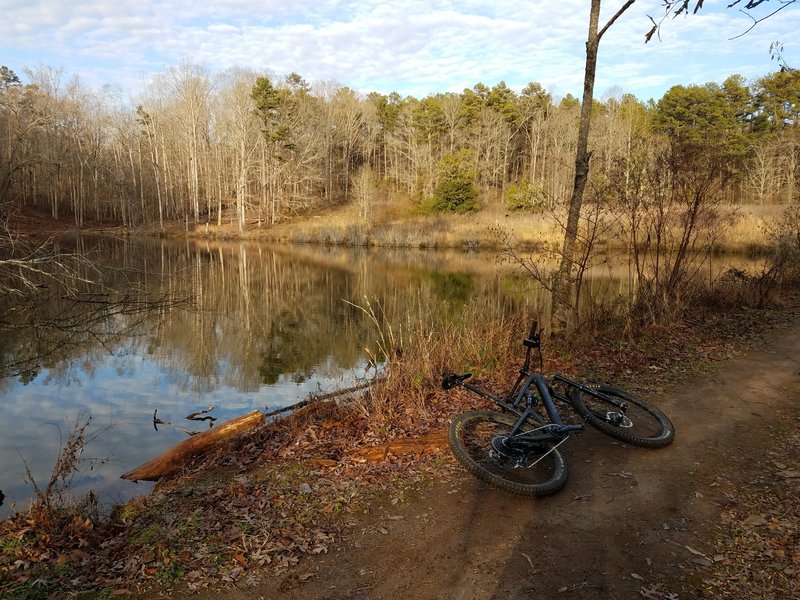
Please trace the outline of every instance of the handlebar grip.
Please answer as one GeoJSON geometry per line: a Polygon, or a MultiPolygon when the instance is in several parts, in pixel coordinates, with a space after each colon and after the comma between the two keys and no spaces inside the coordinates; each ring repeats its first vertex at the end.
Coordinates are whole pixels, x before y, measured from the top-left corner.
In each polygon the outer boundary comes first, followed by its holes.
{"type": "Polygon", "coordinates": [[[442,383],[442,389],[449,390],[461,384],[465,380],[471,377],[471,373],[467,373],[460,375],[450,373],[444,376],[442,383]]]}
{"type": "Polygon", "coordinates": [[[536,336],[538,327],[538,320],[534,320],[528,337],[530,339],[532,339],[536,336]]]}

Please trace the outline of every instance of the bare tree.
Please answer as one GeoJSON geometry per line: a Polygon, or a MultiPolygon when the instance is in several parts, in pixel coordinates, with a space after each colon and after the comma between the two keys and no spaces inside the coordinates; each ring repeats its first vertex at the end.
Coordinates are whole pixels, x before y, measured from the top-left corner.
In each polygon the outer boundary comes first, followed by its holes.
{"type": "MultiPolygon", "coordinates": [[[[221,171],[220,177],[231,183],[229,188],[235,190],[237,220],[239,231],[243,233],[246,220],[246,212],[251,194],[251,171],[255,168],[254,159],[258,146],[259,139],[257,135],[258,125],[255,113],[255,104],[252,97],[252,87],[257,75],[249,71],[240,69],[235,69],[227,72],[224,76],[221,90],[216,105],[216,118],[219,142],[227,147],[233,158],[216,167],[221,171]],[[235,168],[226,170],[225,166],[232,162],[235,168]],[[225,171],[232,171],[234,178],[233,182],[225,171]]],[[[223,194],[218,194],[217,217],[218,225],[221,224],[223,194]]],[[[259,223],[262,215],[261,208],[259,214],[259,223]]]]}
{"type": "Polygon", "coordinates": [[[360,142],[364,127],[364,114],[361,105],[362,101],[354,91],[345,87],[337,90],[331,101],[335,135],[334,138],[341,152],[342,160],[341,174],[343,179],[344,197],[347,198],[349,193],[350,173],[354,167],[360,150],[360,142]]]}
{"type": "Polygon", "coordinates": [[[592,0],[590,9],[583,91],[576,157],[573,188],[570,200],[559,269],[555,276],[552,319],[551,326],[557,330],[568,326],[568,316],[574,306],[573,297],[574,289],[571,272],[575,262],[575,247],[585,187],[588,180],[591,155],[588,149],[588,145],[599,44],[603,36],[609,29],[636,0],[627,0],[613,15],[600,30],[599,25],[601,0],[592,0]]]}

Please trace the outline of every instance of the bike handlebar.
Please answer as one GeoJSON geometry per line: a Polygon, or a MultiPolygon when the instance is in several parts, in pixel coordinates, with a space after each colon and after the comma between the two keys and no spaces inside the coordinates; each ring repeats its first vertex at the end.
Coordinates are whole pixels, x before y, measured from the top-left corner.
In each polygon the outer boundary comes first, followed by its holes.
{"type": "Polygon", "coordinates": [[[459,385],[464,381],[473,375],[470,373],[465,373],[461,375],[451,373],[445,375],[442,381],[442,389],[449,390],[459,385]]]}

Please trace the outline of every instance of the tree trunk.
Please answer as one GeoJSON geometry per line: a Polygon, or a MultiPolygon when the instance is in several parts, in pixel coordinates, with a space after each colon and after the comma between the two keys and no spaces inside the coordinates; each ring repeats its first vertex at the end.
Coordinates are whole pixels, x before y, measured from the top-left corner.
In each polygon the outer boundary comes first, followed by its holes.
{"type": "Polygon", "coordinates": [[[557,330],[562,330],[568,327],[570,312],[577,307],[572,306],[573,285],[572,278],[572,268],[574,261],[575,246],[584,192],[588,177],[591,154],[588,150],[588,142],[599,41],[598,30],[600,7],[600,0],[592,0],[590,12],[589,30],[586,45],[586,60],[582,102],[575,165],[574,179],[562,249],[560,264],[553,287],[553,303],[551,327],[557,330]]]}
{"type": "Polygon", "coordinates": [[[601,0],[591,0],[589,28],[586,46],[586,59],[582,102],[575,165],[574,179],[562,249],[560,265],[554,279],[551,321],[551,328],[555,330],[568,329],[571,325],[569,317],[578,309],[573,305],[574,294],[572,276],[577,235],[584,192],[588,179],[591,155],[588,149],[588,144],[599,43],[602,36],[608,29],[636,0],[628,0],[598,33],[601,0]]]}

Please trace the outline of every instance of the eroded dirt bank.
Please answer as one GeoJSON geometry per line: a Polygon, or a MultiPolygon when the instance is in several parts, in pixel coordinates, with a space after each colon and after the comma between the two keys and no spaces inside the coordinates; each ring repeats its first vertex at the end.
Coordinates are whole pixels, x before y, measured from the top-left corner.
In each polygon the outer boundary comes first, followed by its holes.
{"type": "MultiPolygon", "coordinates": [[[[725,582],[712,583],[714,565],[725,558],[715,553],[714,541],[723,511],[742,504],[745,493],[776,485],[797,495],[799,484],[792,466],[782,463],[779,440],[796,431],[800,400],[800,326],[775,335],[763,346],[721,366],[711,375],[695,376],[652,399],[670,415],[678,430],[674,445],[657,451],[626,447],[591,429],[570,440],[567,455],[571,471],[567,488],[554,497],[536,500],[515,497],[488,487],[463,473],[455,463],[443,480],[422,485],[413,494],[394,504],[390,498],[353,522],[340,547],[332,553],[301,562],[297,570],[280,579],[266,581],[258,588],[207,595],[219,598],[445,598],[460,599],[548,597],[559,598],[672,598],[727,597],[725,582]]],[[[799,591],[797,574],[788,566],[782,584],[799,591]]],[[[779,570],[800,558],[799,553],[768,564],[779,570]]],[[[752,524],[768,521],[756,513],[752,524]]]]}

